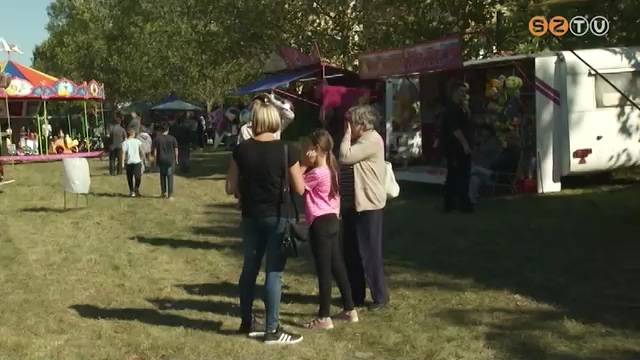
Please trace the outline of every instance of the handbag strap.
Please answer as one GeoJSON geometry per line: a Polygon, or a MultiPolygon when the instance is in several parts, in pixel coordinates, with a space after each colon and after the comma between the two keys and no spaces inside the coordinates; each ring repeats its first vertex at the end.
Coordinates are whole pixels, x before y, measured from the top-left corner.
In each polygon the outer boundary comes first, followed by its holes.
{"type": "Polygon", "coordinates": [[[296,203],[292,198],[292,194],[291,192],[288,161],[289,160],[288,151],[288,146],[285,142],[284,147],[283,165],[284,171],[284,185],[282,190],[283,196],[283,203],[286,208],[286,215],[288,219],[295,218],[296,222],[299,222],[299,214],[296,203]],[[293,209],[293,214],[291,213],[293,209]]]}

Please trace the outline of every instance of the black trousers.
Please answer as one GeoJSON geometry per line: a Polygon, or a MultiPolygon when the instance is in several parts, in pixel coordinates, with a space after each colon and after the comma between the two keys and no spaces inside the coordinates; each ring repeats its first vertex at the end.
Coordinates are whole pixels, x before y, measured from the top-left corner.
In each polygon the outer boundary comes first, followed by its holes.
{"type": "Polygon", "coordinates": [[[355,306],[363,306],[366,296],[366,289],[368,285],[374,303],[379,304],[388,303],[389,297],[384,272],[384,266],[382,250],[383,209],[370,211],[356,212],[354,210],[342,212],[343,239],[345,260],[355,306]]]}
{"type": "Polygon", "coordinates": [[[178,152],[179,162],[180,169],[182,173],[189,173],[191,168],[191,160],[190,158],[191,150],[190,146],[183,146],[185,147],[180,147],[178,152]]]}
{"type": "Polygon", "coordinates": [[[114,149],[109,151],[109,172],[111,176],[117,175],[116,174],[120,175],[122,173],[121,164],[122,149],[114,149]]]}
{"type": "Polygon", "coordinates": [[[445,186],[444,202],[445,210],[450,211],[457,208],[461,210],[470,210],[472,207],[469,195],[469,190],[471,170],[471,156],[463,153],[447,154],[447,176],[445,186]]]}
{"type": "Polygon", "coordinates": [[[340,227],[338,218],[334,213],[316,218],[310,228],[310,241],[312,252],[314,256],[319,286],[319,307],[318,318],[325,318],[330,316],[332,279],[335,279],[342,296],[343,308],[346,312],[354,309],[354,303],[348,277],[340,242],[340,227]]]}
{"type": "Polygon", "coordinates": [[[127,183],[128,181],[129,191],[132,193],[138,193],[140,187],[142,175],[142,162],[137,164],[127,164],[126,167],[127,183]]]}

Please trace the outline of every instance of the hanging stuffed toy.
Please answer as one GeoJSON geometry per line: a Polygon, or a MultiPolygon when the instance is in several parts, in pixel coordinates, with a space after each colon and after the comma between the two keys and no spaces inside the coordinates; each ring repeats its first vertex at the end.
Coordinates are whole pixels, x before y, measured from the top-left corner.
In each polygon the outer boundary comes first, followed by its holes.
{"type": "Polygon", "coordinates": [[[502,92],[503,88],[503,82],[498,79],[490,79],[487,83],[485,89],[485,97],[488,99],[487,108],[488,111],[494,113],[502,113],[503,108],[498,102],[502,92]]]}
{"type": "Polygon", "coordinates": [[[517,76],[509,76],[505,82],[505,93],[507,94],[508,100],[507,105],[505,109],[505,114],[509,120],[513,122],[515,121],[514,125],[518,126],[517,122],[519,122],[519,115],[521,111],[520,89],[523,84],[523,80],[517,76]]]}

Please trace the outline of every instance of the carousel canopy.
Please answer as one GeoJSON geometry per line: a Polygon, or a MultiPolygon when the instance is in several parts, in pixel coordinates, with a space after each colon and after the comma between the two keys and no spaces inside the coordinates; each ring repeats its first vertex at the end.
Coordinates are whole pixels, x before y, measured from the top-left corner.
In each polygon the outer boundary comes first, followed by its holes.
{"type": "Polygon", "coordinates": [[[44,100],[105,100],[104,85],[94,80],[77,84],[69,80],[62,78],[59,79],[29,67],[17,63],[13,61],[9,61],[5,63],[0,63],[0,71],[8,75],[11,79],[9,86],[5,89],[0,89],[0,97],[19,100],[39,99],[44,100]]]}

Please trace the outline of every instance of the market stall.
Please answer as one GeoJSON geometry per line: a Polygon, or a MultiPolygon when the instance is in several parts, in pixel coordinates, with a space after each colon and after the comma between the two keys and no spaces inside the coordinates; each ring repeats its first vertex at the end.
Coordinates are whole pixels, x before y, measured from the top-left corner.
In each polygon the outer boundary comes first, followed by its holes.
{"type": "Polygon", "coordinates": [[[383,77],[386,81],[386,98],[387,146],[391,160],[404,165],[395,172],[399,180],[444,184],[447,169],[440,150],[439,129],[448,95],[448,87],[452,81],[464,81],[468,85],[471,116],[476,130],[472,162],[480,160],[475,157],[485,149],[487,133],[499,143],[498,155],[490,163],[493,183],[513,192],[560,192],[562,177],[603,172],[640,164],[640,144],[637,140],[640,127],[640,108],[634,100],[640,98],[637,82],[640,67],[635,60],[640,56],[640,47],[627,47],[574,50],[533,54],[510,54],[461,62],[459,40],[449,38],[405,49],[397,49],[361,56],[361,77],[383,77]],[[406,128],[419,132],[420,147],[411,147],[406,128]],[[421,152],[401,152],[403,146],[410,149],[421,148],[421,152]],[[409,92],[407,81],[416,86],[409,92]]]}
{"type": "Polygon", "coordinates": [[[53,157],[47,158],[51,154],[71,153],[81,151],[97,156],[102,152],[91,152],[91,141],[90,117],[94,119],[94,126],[98,127],[105,122],[102,104],[105,98],[103,85],[94,80],[78,84],[63,78],[59,79],[13,61],[0,64],[0,71],[11,80],[6,89],[0,89],[0,123],[0,132],[2,139],[2,154],[9,157],[0,156],[0,161],[15,161],[18,156],[21,162],[57,160],[53,157]],[[81,128],[76,139],[71,139],[71,117],[67,117],[67,134],[54,134],[50,121],[52,117],[47,108],[48,103],[63,101],[82,102],[81,128]],[[91,111],[87,106],[95,105],[91,111]]]}
{"type": "Polygon", "coordinates": [[[339,132],[343,130],[343,125],[338,121],[347,108],[359,101],[369,101],[371,94],[371,89],[375,87],[375,81],[364,81],[355,73],[330,64],[322,60],[317,50],[311,55],[305,54],[298,50],[286,47],[281,47],[271,55],[263,70],[264,76],[260,79],[239,89],[235,95],[239,96],[262,92],[272,92],[278,96],[291,101],[295,110],[296,119],[283,133],[283,138],[290,140],[295,140],[310,133],[314,128],[325,127],[337,137],[339,132]]]}

